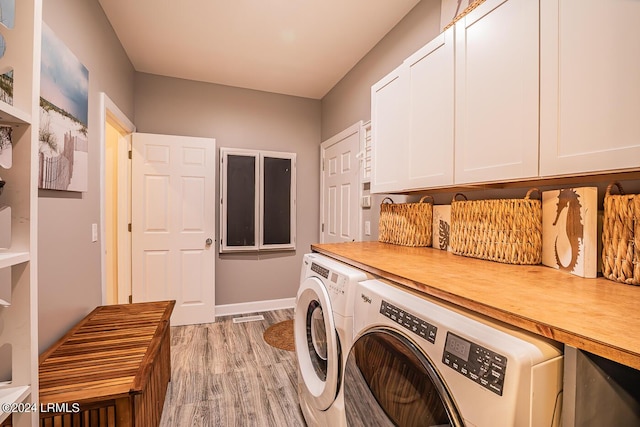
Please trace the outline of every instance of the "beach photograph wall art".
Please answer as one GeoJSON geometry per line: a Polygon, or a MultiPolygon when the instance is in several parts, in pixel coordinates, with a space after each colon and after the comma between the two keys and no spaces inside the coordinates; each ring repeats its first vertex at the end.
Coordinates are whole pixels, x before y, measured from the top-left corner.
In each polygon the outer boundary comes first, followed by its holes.
{"type": "Polygon", "coordinates": [[[47,25],[43,23],[42,34],[42,47],[39,145],[39,174],[38,185],[40,189],[62,190],[79,192],[88,191],[88,70],[71,51],[53,32],[47,25]]]}
{"type": "MultiPolygon", "coordinates": [[[[0,30],[0,101],[1,101],[13,106],[13,71],[12,67],[4,57],[7,48],[8,48],[6,40],[0,30]]],[[[0,0],[0,24],[8,29],[14,28],[15,20],[15,0],[0,0]]]]}

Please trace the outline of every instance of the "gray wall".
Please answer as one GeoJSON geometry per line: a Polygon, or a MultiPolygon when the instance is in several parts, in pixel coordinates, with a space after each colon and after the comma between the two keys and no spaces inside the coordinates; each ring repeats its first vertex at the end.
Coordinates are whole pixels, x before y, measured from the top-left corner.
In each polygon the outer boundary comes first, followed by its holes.
{"type": "Polygon", "coordinates": [[[96,306],[101,304],[101,283],[100,242],[91,243],[91,223],[100,223],[100,167],[99,92],[105,92],[129,118],[133,119],[133,94],[134,70],[97,1],[77,0],[43,1],[43,20],[89,70],[89,175],[88,192],[76,193],[40,190],[39,197],[38,261],[39,287],[39,347],[42,352],[96,306]]]}
{"type": "MultiPolygon", "coordinates": [[[[371,86],[402,63],[405,59],[439,34],[440,24],[441,0],[422,0],[361,60],[356,65],[322,100],[322,141],[326,140],[359,120],[368,121],[371,117],[371,86]]],[[[377,240],[378,231],[379,205],[385,195],[373,195],[371,208],[363,208],[363,223],[368,220],[371,225],[371,236],[365,236],[363,231],[364,240],[377,240]]],[[[397,203],[415,200],[419,197],[408,197],[395,195],[392,200],[397,203]]],[[[368,190],[363,190],[363,195],[369,195],[368,190]]]]}
{"type": "Polygon", "coordinates": [[[135,122],[139,132],[208,137],[215,137],[217,147],[249,148],[297,153],[297,251],[267,252],[240,254],[218,254],[216,261],[216,305],[223,305],[294,297],[297,291],[303,254],[310,251],[310,245],[319,239],[319,157],[321,104],[319,100],[315,100],[140,73],[136,73],[135,83],[135,122]]]}
{"type": "Polygon", "coordinates": [[[402,63],[405,59],[439,34],[440,30],[440,10],[441,0],[421,0],[399,24],[395,27],[361,60],[356,65],[322,100],[322,137],[323,141],[338,133],[359,120],[368,121],[371,115],[371,98],[370,94],[371,86],[402,63]]]}

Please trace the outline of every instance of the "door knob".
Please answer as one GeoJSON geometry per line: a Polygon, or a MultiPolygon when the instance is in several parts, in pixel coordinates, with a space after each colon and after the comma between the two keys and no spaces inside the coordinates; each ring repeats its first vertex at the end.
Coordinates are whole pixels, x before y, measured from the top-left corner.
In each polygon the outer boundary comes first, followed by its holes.
{"type": "Polygon", "coordinates": [[[207,238],[205,242],[207,246],[208,246],[212,245],[213,241],[211,238],[207,238]]]}

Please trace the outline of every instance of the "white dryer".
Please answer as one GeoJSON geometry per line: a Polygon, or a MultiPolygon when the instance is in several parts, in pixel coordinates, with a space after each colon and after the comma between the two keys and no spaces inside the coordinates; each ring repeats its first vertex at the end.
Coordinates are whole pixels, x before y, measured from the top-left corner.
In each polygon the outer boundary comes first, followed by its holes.
{"type": "Polygon", "coordinates": [[[308,426],[345,426],[343,391],[343,376],[345,359],[353,340],[353,299],[358,282],[368,279],[364,272],[324,256],[314,253],[304,255],[301,274],[301,282],[297,296],[294,320],[294,329],[296,352],[298,363],[298,388],[300,405],[308,426]]]}
{"type": "Polygon", "coordinates": [[[403,426],[547,427],[560,425],[563,360],[562,348],[557,343],[433,299],[428,300],[387,283],[377,280],[368,280],[358,285],[355,298],[354,325],[354,341],[347,360],[345,379],[345,402],[347,425],[352,426],[403,426]]]}

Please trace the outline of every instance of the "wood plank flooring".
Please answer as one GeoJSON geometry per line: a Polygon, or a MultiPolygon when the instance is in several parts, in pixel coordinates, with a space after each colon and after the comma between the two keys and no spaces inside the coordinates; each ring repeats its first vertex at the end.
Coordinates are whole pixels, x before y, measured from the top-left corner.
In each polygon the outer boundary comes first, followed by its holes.
{"type": "Polygon", "coordinates": [[[261,313],[266,320],[234,324],[231,316],[218,318],[216,323],[173,327],[171,333],[172,378],[167,393],[160,427],[274,426],[305,426],[304,420],[298,403],[295,353],[275,348],[264,342],[262,334],[270,325],[293,317],[293,309],[261,313]]]}

